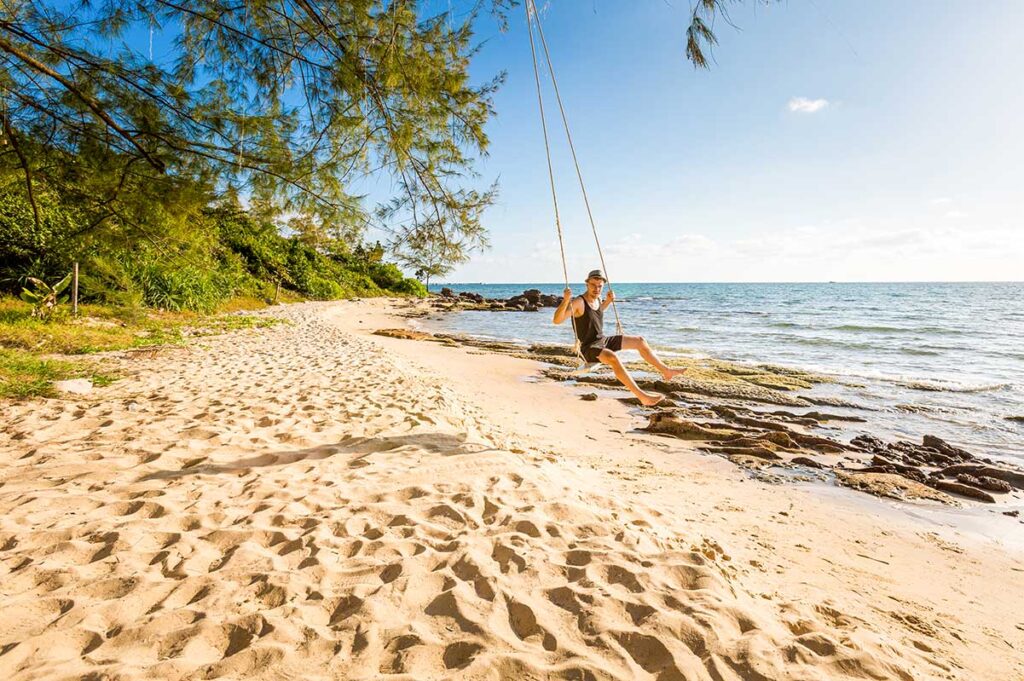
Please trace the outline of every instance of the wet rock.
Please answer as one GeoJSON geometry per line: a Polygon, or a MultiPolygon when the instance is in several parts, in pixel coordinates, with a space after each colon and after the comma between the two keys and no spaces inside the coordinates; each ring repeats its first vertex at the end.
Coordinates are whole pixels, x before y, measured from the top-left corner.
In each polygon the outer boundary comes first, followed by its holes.
{"type": "Polygon", "coordinates": [[[985,476],[1008,482],[1013,488],[1024,490],[1024,472],[1019,472],[1015,470],[980,464],[959,464],[943,468],[939,473],[944,476],[956,476],[962,473],[966,473],[976,476],[985,476]]]}
{"type": "Polygon", "coordinates": [[[851,408],[866,411],[874,411],[876,409],[839,398],[822,396],[808,396],[804,395],[803,398],[806,402],[819,406],[824,406],[844,408],[851,408]]]}
{"type": "Polygon", "coordinates": [[[1024,423],[1024,415],[1015,415],[1011,416],[1004,417],[1008,420],[1013,422],[1024,423]]]}
{"type": "Polygon", "coordinates": [[[523,292],[522,296],[531,304],[535,306],[539,305],[541,300],[542,295],[540,290],[536,289],[528,289],[523,292]]]}
{"type": "Polygon", "coordinates": [[[923,499],[939,501],[944,503],[955,504],[952,498],[925,485],[905,478],[897,474],[847,471],[836,471],[837,482],[841,485],[878,496],[893,498],[901,500],[916,499],[923,499]]]}
{"type": "Polygon", "coordinates": [[[373,335],[402,339],[417,340],[437,340],[437,337],[430,333],[406,329],[388,328],[390,329],[380,329],[373,332],[373,335]]]}
{"type": "Polygon", "coordinates": [[[957,482],[984,490],[1002,493],[1007,493],[1012,491],[1012,486],[1005,481],[986,476],[976,477],[967,473],[960,473],[957,477],[957,482]]]}
{"type": "Polygon", "coordinates": [[[765,447],[764,446],[725,446],[701,447],[702,450],[714,453],[726,455],[731,458],[734,456],[751,457],[763,460],[772,461],[778,461],[782,459],[777,453],[765,447]]]}
{"type": "Polygon", "coordinates": [[[789,460],[793,464],[800,465],[812,468],[819,469],[825,468],[824,465],[811,458],[803,456],[799,456],[789,460]]]}
{"type": "Polygon", "coordinates": [[[802,417],[811,419],[822,422],[833,421],[858,422],[866,422],[866,419],[861,417],[826,413],[815,411],[811,411],[802,415],[802,417]]]}
{"type": "Polygon", "coordinates": [[[951,481],[944,480],[934,477],[928,480],[929,486],[942,491],[951,493],[981,501],[987,503],[995,503],[995,499],[986,492],[973,486],[951,481]]]}
{"type": "Polygon", "coordinates": [[[726,441],[741,438],[743,434],[735,430],[706,428],[692,421],[683,419],[669,412],[656,412],[650,416],[648,427],[642,429],[649,432],[669,435],[686,440],[719,441],[726,441]]]}
{"type": "Polygon", "coordinates": [[[528,349],[531,354],[546,356],[547,355],[570,357],[575,358],[576,356],[571,346],[563,345],[532,344],[528,349]]]}
{"type": "Polygon", "coordinates": [[[580,395],[580,399],[583,401],[595,401],[598,399],[598,395],[594,392],[585,393],[580,395]]]}
{"type": "Polygon", "coordinates": [[[975,457],[967,451],[949,444],[937,437],[930,435],[923,436],[923,446],[933,449],[946,456],[963,461],[969,461],[974,459],[975,457]]]}
{"type": "Polygon", "coordinates": [[[452,289],[447,287],[441,288],[440,295],[443,297],[448,298],[452,298],[456,297],[452,289]]]}

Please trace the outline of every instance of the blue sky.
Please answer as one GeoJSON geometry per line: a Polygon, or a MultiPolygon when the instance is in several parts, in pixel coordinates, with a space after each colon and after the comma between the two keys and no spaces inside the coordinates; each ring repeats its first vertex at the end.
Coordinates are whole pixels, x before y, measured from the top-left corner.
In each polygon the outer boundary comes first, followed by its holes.
{"type": "MultiPolygon", "coordinates": [[[[612,279],[620,281],[811,281],[1024,280],[1024,110],[1024,51],[1019,49],[1024,23],[1024,3],[1014,0],[979,3],[797,0],[772,6],[735,5],[730,14],[739,31],[720,21],[713,69],[696,72],[682,54],[690,3],[678,0],[538,0],[612,279]]],[[[484,180],[500,179],[501,197],[485,218],[493,246],[447,277],[454,282],[550,282],[562,279],[524,18],[520,6],[504,34],[482,19],[478,36],[486,42],[472,69],[481,80],[506,69],[509,80],[494,99],[498,114],[489,127],[491,154],[478,166],[484,180]]],[[[563,137],[554,134],[560,206],[568,241],[570,277],[580,279],[598,260],[563,137]]],[[[548,118],[552,133],[560,131],[557,119],[548,118]]],[[[551,89],[545,103],[555,113],[551,89]]]]}

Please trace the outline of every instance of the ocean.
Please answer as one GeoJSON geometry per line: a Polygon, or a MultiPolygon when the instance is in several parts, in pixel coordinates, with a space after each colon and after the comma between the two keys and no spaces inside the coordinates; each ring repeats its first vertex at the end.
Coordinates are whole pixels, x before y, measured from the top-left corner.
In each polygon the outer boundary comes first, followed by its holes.
{"type": "MultiPolygon", "coordinates": [[[[619,311],[626,334],[645,336],[658,352],[668,355],[704,356],[742,363],[779,365],[830,374],[837,382],[818,385],[809,394],[837,397],[863,406],[861,410],[843,410],[866,417],[866,423],[843,427],[843,436],[867,433],[891,440],[907,439],[919,442],[923,434],[934,434],[977,455],[1024,464],[1024,422],[1010,417],[1024,418],[1024,283],[969,283],[631,284],[614,284],[619,311]]],[[[572,343],[571,326],[551,324],[552,308],[534,312],[491,312],[469,311],[420,320],[424,329],[527,343],[537,342],[572,343]]],[[[563,284],[431,284],[433,292],[444,286],[493,298],[508,298],[532,287],[560,297],[563,284]]],[[[606,334],[615,333],[611,308],[606,313],[606,334]]],[[[583,291],[583,284],[573,284],[575,294],[583,291]]]]}

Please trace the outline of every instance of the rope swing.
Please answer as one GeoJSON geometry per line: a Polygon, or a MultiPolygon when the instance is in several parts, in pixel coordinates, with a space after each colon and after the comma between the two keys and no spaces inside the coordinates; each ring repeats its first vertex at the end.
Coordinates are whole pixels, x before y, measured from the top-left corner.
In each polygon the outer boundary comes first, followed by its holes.
{"type": "MultiPolygon", "coordinates": [[[[606,277],[608,272],[596,226],[565,111],[558,87],[555,73],[539,16],[534,0],[525,0],[524,5],[527,17],[532,60],[547,163],[549,180],[554,211],[555,223],[560,249],[565,287],[569,288],[564,236],[561,223],[543,98],[534,33],[534,22],[548,69],[574,166],[603,271],[606,277]]],[[[612,303],[617,333],[621,335],[623,330],[616,304],[613,298],[612,303]]],[[[576,333],[575,320],[570,311],[575,342],[574,351],[582,358],[576,333]]],[[[610,291],[612,291],[611,280],[605,279],[610,291]]]]}

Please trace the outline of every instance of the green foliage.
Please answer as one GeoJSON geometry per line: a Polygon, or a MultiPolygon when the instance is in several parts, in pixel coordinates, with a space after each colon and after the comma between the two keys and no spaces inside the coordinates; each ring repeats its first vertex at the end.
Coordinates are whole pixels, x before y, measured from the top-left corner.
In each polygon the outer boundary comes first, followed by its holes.
{"type": "Polygon", "coordinates": [[[67,296],[62,295],[72,280],[73,275],[69,274],[52,286],[39,279],[29,276],[27,280],[32,289],[24,288],[20,295],[21,299],[33,306],[32,316],[47,321],[53,314],[58,304],[66,302],[67,296]]]}
{"type": "MultiPolygon", "coordinates": [[[[0,157],[0,176],[22,186],[36,231],[46,219],[46,191],[76,196],[76,230],[102,238],[164,236],[152,230],[152,207],[180,205],[190,190],[237,190],[283,211],[303,214],[295,232],[318,251],[325,237],[354,243],[370,220],[371,212],[349,188],[370,174],[390,175],[400,199],[395,208],[414,217],[388,226],[410,235],[478,240],[484,196],[461,186],[474,178],[472,163],[489,145],[483,128],[493,113],[491,98],[503,76],[476,84],[468,77],[478,5],[437,15],[422,0],[365,0],[330,3],[300,1],[224,3],[220,0],[194,0],[185,4],[158,0],[105,0],[101,2],[22,0],[6,4],[0,28],[0,87],[7,93],[2,124],[9,152],[0,157]],[[176,35],[167,58],[154,61],[135,35],[165,26],[176,35]]],[[[490,0],[499,15],[514,3],[510,0],[490,0]]]]}
{"type": "Polygon", "coordinates": [[[0,398],[23,399],[33,397],[48,397],[54,395],[53,381],[77,378],[88,378],[97,386],[108,385],[117,377],[101,370],[92,363],[86,362],[71,362],[63,360],[43,359],[24,351],[0,348],[0,398]]]}

